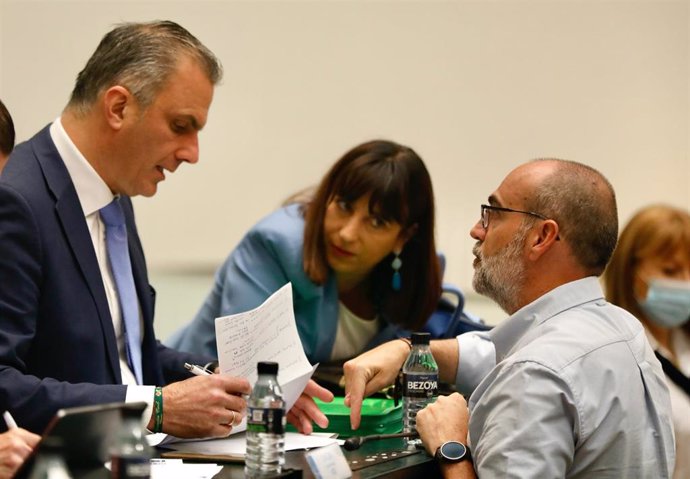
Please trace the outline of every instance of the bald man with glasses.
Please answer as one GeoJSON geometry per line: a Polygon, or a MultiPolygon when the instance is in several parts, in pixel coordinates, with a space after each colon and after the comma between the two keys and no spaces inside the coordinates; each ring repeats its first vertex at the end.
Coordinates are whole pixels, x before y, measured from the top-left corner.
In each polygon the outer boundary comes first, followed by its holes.
{"type": "MultiPolygon", "coordinates": [[[[444,478],[502,477],[577,478],[670,478],[675,459],[669,395],[660,366],[640,324],[631,314],[605,301],[598,279],[616,246],[617,220],[615,193],[607,180],[597,171],[585,165],[564,160],[546,159],[529,162],[511,171],[481,210],[481,218],[469,232],[475,240],[473,288],[497,302],[510,316],[488,333],[469,333],[452,340],[432,341],[432,352],[438,363],[441,380],[454,384],[470,398],[468,402],[458,393],[443,397],[417,414],[417,428],[428,452],[439,459],[444,478]]],[[[346,403],[350,405],[352,427],[359,427],[361,399],[393,381],[410,349],[400,340],[387,343],[345,363],[346,403]]]]}

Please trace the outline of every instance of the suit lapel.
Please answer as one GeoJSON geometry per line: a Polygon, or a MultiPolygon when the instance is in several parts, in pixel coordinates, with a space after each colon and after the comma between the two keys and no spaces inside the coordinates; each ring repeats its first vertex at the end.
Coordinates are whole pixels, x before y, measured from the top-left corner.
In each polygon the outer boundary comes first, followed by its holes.
{"type": "Polygon", "coordinates": [[[116,338],[100,271],[89,232],[77,194],[68,172],[50,137],[48,126],[37,137],[33,147],[47,184],[55,200],[55,210],[64,235],[72,251],[73,256],[85,280],[92,298],[96,306],[104,337],[108,357],[114,379],[120,382],[121,376],[116,338]]]}

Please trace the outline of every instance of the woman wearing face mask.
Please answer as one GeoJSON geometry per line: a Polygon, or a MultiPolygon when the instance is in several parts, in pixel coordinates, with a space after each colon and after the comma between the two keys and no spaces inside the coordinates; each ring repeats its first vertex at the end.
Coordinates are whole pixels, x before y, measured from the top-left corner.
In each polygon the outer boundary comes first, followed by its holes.
{"type": "Polygon", "coordinates": [[[686,211],[663,205],[653,205],[645,208],[636,213],[621,233],[617,247],[603,276],[608,300],[629,311],[642,322],[666,374],[670,391],[677,451],[674,479],[690,477],[690,375],[690,271],[690,216],[686,211]]]}
{"type": "Polygon", "coordinates": [[[310,200],[281,208],[262,220],[251,229],[217,272],[214,287],[194,320],[170,338],[168,344],[180,350],[217,355],[213,318],[255,308],[287,282],[292,282],[294,309],[298,331],[307,357],[312,363],[351,358],[367,349],[411,330],[420,329],[434,310],[440,295],[440,270],[434,243],[434,202],[431,180],[422,160],[412,149],[389,141],[378,140],[362,144],[349,151],[330,168],[310,200]]]}

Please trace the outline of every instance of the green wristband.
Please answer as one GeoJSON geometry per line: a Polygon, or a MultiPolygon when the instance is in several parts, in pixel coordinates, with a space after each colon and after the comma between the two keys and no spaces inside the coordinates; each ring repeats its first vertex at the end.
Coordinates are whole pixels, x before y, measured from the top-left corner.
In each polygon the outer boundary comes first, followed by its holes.
{"type": "Polygon", "coordinates": [[[154,394],[154,402],[153,406],[154,414],[154,425],[153,432],[158,433],[163,431],[163,395],[161,387],[156,387],[154,394]]]}

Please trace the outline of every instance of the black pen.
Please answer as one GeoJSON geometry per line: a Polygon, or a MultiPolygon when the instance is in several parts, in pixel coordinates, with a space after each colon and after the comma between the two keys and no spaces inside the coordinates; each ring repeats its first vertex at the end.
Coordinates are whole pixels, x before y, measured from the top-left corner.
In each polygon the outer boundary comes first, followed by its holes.
{"type": "MultiPolygon", "coordinates": [[[[194,365],[188,363],[184,363],[184,367],[190,372],[194,375],[199,376],[204,376],[213,374],[212,372],[202,366],[194,365]]],[[[235,395],[241,396],[245,401],[249,399],[249,394],[239,394],[239,393],[235,395]]]]}

